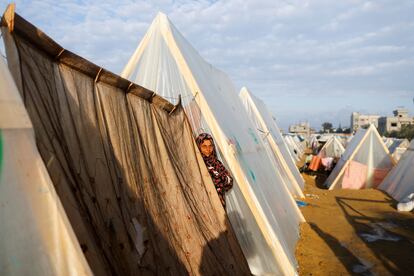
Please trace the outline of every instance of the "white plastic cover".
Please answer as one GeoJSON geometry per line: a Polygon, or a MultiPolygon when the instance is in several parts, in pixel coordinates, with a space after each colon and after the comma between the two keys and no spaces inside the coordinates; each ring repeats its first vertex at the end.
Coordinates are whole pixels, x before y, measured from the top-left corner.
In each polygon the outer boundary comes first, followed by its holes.
{"type": "Polygon", "coordinates": [[[295,161],[299,161],[300,160],[303,153],[302,152],[300,149],[300,148],[291,135],[284,135],[284,138],[287,145],[290,150],[290,153],[292,157],[295,161]]]}
{"type": "Polygon", "coordinates": [[[274,119],[270,112],[262,101],[254,96],[246,87],[243,87],[239,95],[242,102],[250,118],[258,130],[261,136],[268,153],[274,161],[277,169],[281,174],[283,180],[293,196],[300,197],[304,197],[302,190],[304,189],[304,181],[290,154],[286,144],[274,119]]]}
{"type": "Polygon", "coordinates": [[[342,177],[347,166],[351,160],[367,165],[367,174],[366,187],[372,187],[374,169],[391,169],[394,165],[394,161],[390,155],[383,141],[379,135],[375,126],[371,124],[368,129],[359,129],[351,141],[332,172],[329,176],[325,183],[325,186],[329,187],[330,190],[340,188],[342,187],[342,177]]]}
{"type": "Polygon", "coordinates": [[[13,80],[4,62],[0,58],[0,207],[0,249],[0,275],[92,275],[92,274],[68,220],[35,144],[33,128],[13,80]]]}
{"type": "Polygon", "coordinates": [[[410,144],[411,143],[407,140],[409,139],[393,139],[391,144],[388,147],[389,152],[392,154],[395,152],[397,148],[408,148],[410,144]]]}
{"type": "Polygon", "coordinates": [[[297,145],[300,150],[302,156],[304,154],[306,147],[306,141],[302,136],[298,135],[295,135],[292,137],[294,141],[297,145]]]}
{"type": "Polygon", "coordinates": [[[205,61],[170,22],[166,15],[159,13],[123,71],[122,76],[154,91],[171,101],[176,102],[180,94],[184,107],[196,134],[204,131],[212,133],[219,150],[235,179],[236,185],[228,195],[227,211],[250,267],[253,274],[279,274],[292,275],[296,273],[295,246],[299,236],[299,223],[304,220],[293,198],[283,183],[280,175],[276,173],[264,146],[239,99],[234,85],[226,75],[205,61]]]}
{"type": "Polygon", "coordinates": [[[404,199],[412,193],[414,193],[414,138],[410,144],[409,148],[405,152],[401,158],[397,166],[394,167],[384,180],[379,186],[378,188],[385,191],[395,199],[395,200],[400,201],[404,199]]]}
{"type": "Polygon", "coordinates": [[[392,139],[392,142],[388,147],[390,153],[394,159],[394,160],[398,162],[399,161],[401,157],[410,145],[410,141],[409,143],[408,139],[400,139],[388,138],[387,141],[389,141],[389,139],[392,139]]]}
{"type": "Polygon", "coordinates": [[[340,158],[341,156],[345,151],[345,150],[341,142],[337,136],[332,136],[324,145],[320,150],[318,155],[322,157],[322,158],[329,157],[336,158],[340,158]]]}

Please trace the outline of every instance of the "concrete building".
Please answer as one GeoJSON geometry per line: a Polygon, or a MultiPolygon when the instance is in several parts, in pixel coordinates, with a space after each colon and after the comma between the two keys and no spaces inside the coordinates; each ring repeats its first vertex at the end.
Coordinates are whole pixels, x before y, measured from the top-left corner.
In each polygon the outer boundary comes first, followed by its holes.
{"type": "Polygon", "coordinates": [[[306,137],[310,137],[309,136],[311,132],[310,124],[307,122],[301,122],[301,123],[289,126],[289,131],[290,133],[294,133],[302,135],[306,137]]]}
{"type": "Polygon", "coordinates": [[[355,132],[360,128],[366,126],[370,126],[368,125],[373,124],[378,128],[378,121],[380,117],[379,115],[367,115],[361,114],[358,112],[352,112],[351,117],[351,131],[355,132]]]}
{"type": "Polygon", "coordinates": [[[409,116],[408,111],[407,109],[399,108],[393,111],[394,117],[383,117],[379,118],[379,121],[378,128],[381,133],[387,132],[398,131],[396,132],[401,131],[401,127],[405,125],[409,125],[414,124],[414,118],[409,116]]]}

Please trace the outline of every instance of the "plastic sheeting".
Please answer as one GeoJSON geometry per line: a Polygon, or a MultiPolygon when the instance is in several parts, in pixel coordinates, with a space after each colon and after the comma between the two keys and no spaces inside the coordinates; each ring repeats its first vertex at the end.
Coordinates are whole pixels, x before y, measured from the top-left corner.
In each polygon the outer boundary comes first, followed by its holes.
{"type": "Polygon", "coordinates": [[[156,91],[168,99],[177,101],[180,94],[195,135],[203,131],[212,133],[224,162],[233,174],[236,183],[227,197],[227,211],[250,267],[253,274],[279,274],[292,275],[296,273],[295,247],[299,236],[299,224],[303,218],[293,198],[283,183],[281,177],[275,170],[263,144],[239,99],[234,85],[226,75],[205,61],[170,22],[164,14],[158,14],[125,68],[122,75],[145,87],[156,91]]]}
{"type": "Polygon", "coordinates": [[[376,172],[376,169],[382,169],[381,172],[384,171],[389,170],[394,166],[394,162],[376,129],[374,125],[372,125],[367,129],[359,129],[345,151],[332,172],[329,176],[324,185],[330,188],[329,189],[341,188],[343,184],[344,173],[348,170],[348,175],[352,175],[348,169],[352,160],[366,166],[366,173],[363,174],[366,176],[365,182],[357,185],[346,184],[346,187],[360,187],[371,188],[378,184],[379,178],[378,180],[379,175],[383,175],[383,173],[376,172]]]}
{"type": "Polygon", "coordinates": [[[70,224],[59,200],[44,164],[39,155],[34,139],[33,128],[13,80],[4,62],[0,58],[0,216],[0,275],[93,275],[85,258],[70,224]]]}
{"type": "Polygon", "coordinates": [[[345,151],[345,150],[340,140],[336,136],[332,136],[324,145],[321,149],[318,154],[321,158],[329,157],[336,158],[340,158],[341,156],[345,151]]]}
{"type": "Polygon", "coordinates": [[[27,110],[32,120],[40,153],[47,166],[51,178],[92,270],[97,275],[250,275],[249,268],[223,209],[203,160],[193,139],[191,129],[184,112],[180,106],[175,107],[152,92],[110,73],[67,51],[16,14],[13,31],[4,30],[8,60],[21,89],[27,110]]]}
{"type": "Polygon", "coordinates": [[[299,161],[304,152],[301,150],[301,146],[297,143],[291,135],[284,135],[284,139],[290,150],[290,153],[293,159],[297,161],[299,161]]]}
{"type": "Polygon", "coordinates": [[[286,186],[287,186],[293,196],[300,197],[304,197],[302,190],[304,187],[304,181],[290,154],[286,144],[274,119],[264,103],[253,95],[247,88],[243,87],[239,95],[244,106],[250,118],[260,133],[267,151],[275,163],[276,168],[280,173],[286,186]]]}
{"type": "Polygon", "coordinates": [[[392,139],[392,142],[388,147],[390,153],[397,162],[399,161],[401,157],[409,146],[410,144],[411,143],[407,140],[409,139],[392,139]]]}
{"type": "Polygon", "coordinates": [[[414,193],[414,140],[412,140],[409,147],[405,152],[401,158],[399,162],[391,171],[388,175],[379,186],[378,188],[385,191],[390,195],[397,201],[401,201],[406,198],[411,194],[414,193]]]}

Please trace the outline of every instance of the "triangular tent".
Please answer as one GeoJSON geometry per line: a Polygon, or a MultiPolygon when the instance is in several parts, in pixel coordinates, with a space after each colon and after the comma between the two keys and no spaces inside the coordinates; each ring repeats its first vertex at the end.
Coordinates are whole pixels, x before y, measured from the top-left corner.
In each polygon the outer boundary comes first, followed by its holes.
{"type": "Polygon", "coordinates": [[[300,146],[299,146],[292,135],[287,134],[283,136],[287,145],[290,150],[290,153],[292,157],[295,161],[299,161],[300,160],[303,153],[300,146]]]}
{"type": "Polygon", "coordinates": [[[269,154],[272,156],[277,168],[280,172],[283,178],[285,184],[293,195],[299,197],[304,197],[302,190],[304,187],[304,181],[289,152],[289,150],[272,115],[263,102],[257,98],[245,87],[243,87],[239,95],[244,106],[250,118],[260,133],[269,154]]]}
{"type": "Polygon", "coordinates": [[[299,135],[294,135],[293,138],[294,140],[297,144],[301,152],[301,154],[304,154],[306,147],[306,142],[307,144],[306,140],[303,136],[299,135]]]}
{"type": "MultiPolygon", "coordinates": [[[[8,64],[19,89],[32,122],[39,151],[88,262],[95,275],[250,275],[249,267],[223,209],[205,165],[194,141],[189,123],[181,106],[174,106],[153,92],[107,71],[63,48],[42,32],[19,16],[8,11],[3,23],[8,27],[1,30],[6,43],[8,64]]],[[[37,193],[47,192],[42,186],[33,187],[37,193]]],[[[66,254],[65,247],[60,253],[66,254]]],[[[55,238],[51,234],[47,239],[55,238]]]]}
{"type": "Polygon", "coordinates": [[[255,128],[244,109],[238,97],[236,89],[228,76],[205,61],[163,14],[159,12],[122,73],[123,76],[143,86],[155,91],[168,99],[178,101],[179,95],[196,135],[201,132],[208,132],[212,133],[224,162],[233,174],[236,183],[228,196],[227,212],[246,256],[253,274],[296,274],[295,246],[299,236],[299,225],[303,218],[292,196],[284,185],[280,176],[275,169],[255,128]]]}
{"type": "Polygon", "coordinates": [[[393,144],[394,140],[394,138],[382,137],[382,139],[386,147],[388,148],[393,144]]]}
{"type": "Polygon", "coordinates": [[[334,158],[340,158],[341,156],[345,151],[345,150],[341,142],[337,136],[331,136],[321,149],[318,154],[321,158],[331,157],[334,158]]]}
{"type": "Polygon", "coordinates": [[[386,192],[399,202],[404,199],[412,193],[414,193],[414,138],[410,144],[409,148],[405,152],[401,158],[399,162],[391,171],[380,185],[378,188],[386,192]]]}
{"type": "Polygon", "coordinates": [[[62,206],[43,162],[38,152],[35,141],[33,128],[11,75],[5,63],[0,57],[0,209],[0,275],[92,275],[91,271],[62,206]]]}
{"type": "Polygon", "coordinates": [[[389,153],[374,125],[370,125],[368,129],[359,129],[341,157],[334,169],[324,184],[331,190],[341,188],[359,189],[366,188],[374,188],[378,186],[390,170],[394,166],[395,162],[389,153]]]}
{"type": "Polygon", "coordinates": [[[408,139],[394,139],[390,146],[388,146],[389,151],[390,153],[397,162],[399,161],[401,157],[410,145],[410,141],[409,143],[408,139]]]}
{"type": "Polygon", "coordinates": [[[314,143],[320,142],[318,140],[318,135],[316,134],[312,134],[310,138],[309,143],[311,145],[314,143]]]}

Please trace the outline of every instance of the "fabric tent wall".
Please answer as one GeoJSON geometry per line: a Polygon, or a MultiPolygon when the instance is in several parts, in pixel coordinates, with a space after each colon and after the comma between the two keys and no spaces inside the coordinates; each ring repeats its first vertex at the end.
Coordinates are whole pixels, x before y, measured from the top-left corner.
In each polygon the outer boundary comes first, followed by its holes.
{"type": "Polygon", "coordinates": [[[367,188],[374,187],[379,184],[388,172],[394,166],[395,162],[389,153],[374,125],[372,125],[367,129],[359,129],[345,151],[332,172],[324,184],[331,190],[343,187],[343,183],[344,179],[348,179],[352,182],[357,182],[356,177],[360,177],[361,187],[367,188]]]}
{"type": "Polygon", "coordinates": [[[194,142],[189,124],[181,106],[175,107],[152,92],[145,89],[100,68],[66,50],[19,16],[11,14],[7,20],[9,29],[4,29],[7,55],[35,130],[39,150],[87,259],[95,275],[240,275],[250,275],[249,268],[224,212],[207,170],[194,142]]]}
{"type": "Polygon", "coordinates": [[[288,188],[293,196],[300,197],[304,197],[302,190],[304,187],[304,181],[290,154],[286,144],[274,119],[264,103],[253,95],[246,87],[243,87],[240,92],[239,96],[250,118],[260,133],[267,151],[275,163],[276,168],[280,171],[285,184],[288,188]]]}
{"type": "Polygon", "coordinates": [[[33,128],[17,89],[6,65],[0,58],[0,207],[0,235],[0,275],[93,275],[90,269],[56,193],[44,164],[36,148],[33,128]]]}
{"type": "Polygon", "coordinates": [[[378,188],[386,192],[394,198],[395,200],[400,201],[408,197],[412,193],[414,193],[414,138],[409,147],[405,152],[401,158],[399,162],[391,171],[380,185],[378,188]]]}
{"type": "Polygon", "coordinates": [[[299,236],[299,224],[303,218],[293,198],[282,182],[281,178],[268,157],[264,146],[240,101],[233,83],[225,74],[206,62],[171,23],[165,15],[160,13],[155,19],[125,68],[122,75],[138,83],[159,93],[168,99],[177,100],[180,95],[190,121],[200,117],[199,121],[192,123],[195,135],[203,131],[211,132],[223,158],[235,178],[236,185],[229,194],[227,210],[232,223],[236,229],[236,233],[249,263],[251,269],[254,274],[276,273],[292,274],[296,273],[296,262],[294,254],[296,243],[299,236]],[[193,115],[195,102],[200,113],[193,115]]]}

